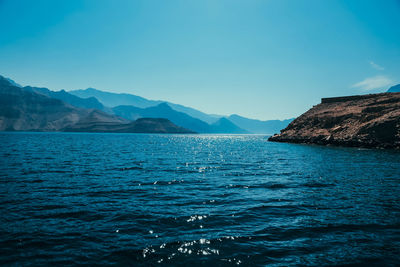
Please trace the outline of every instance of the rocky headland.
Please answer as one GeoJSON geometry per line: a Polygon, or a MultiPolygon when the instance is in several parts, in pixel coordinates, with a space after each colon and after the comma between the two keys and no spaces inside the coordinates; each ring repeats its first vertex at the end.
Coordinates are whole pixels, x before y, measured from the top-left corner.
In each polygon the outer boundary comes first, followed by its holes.
{"type": "Polygon", "coordinates": [[[268,140],[278,142],[301,143],[358,147],[377,148],[389,148],[400,149],[400,93],[382,93],[380,94],[375,94],[328,98],[323,98],[320,103],[309,110],[297,118],[278,134],[270,137],[268,140]]]}

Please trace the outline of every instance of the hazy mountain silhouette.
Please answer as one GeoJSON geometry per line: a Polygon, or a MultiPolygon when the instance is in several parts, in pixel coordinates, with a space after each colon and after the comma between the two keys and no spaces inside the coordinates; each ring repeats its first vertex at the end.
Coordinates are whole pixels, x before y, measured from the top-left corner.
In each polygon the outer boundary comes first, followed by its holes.
{"type": "Polygon", "coordinates": [[[68,105],[57,99],[49,98],[49,97],[32,92],[27,91],[19,87],[14,86],[1,76],[0,79],[0,130],[25,130],[29,131],[33,130],[50,131],[61,130],[62,128],[75,123],[88,114],[85,110],[81,110],[68,105]]]}
{"type": "Polygon", "coordinates": [[[92,115],[88,118],[86,118],[71,126],[64,128],[63,131],[72,132],[102,132],[125,133],[194,133],[194,132],[178,126],[174,124],[167,119],[159,118],[141,118],[129,123],[121,123],[109,122],[93,118],[93,117],[97,117],[92,115]]]}
{"type": "Polygon", "coordinates": [[[209,132],[216,133],[224,133],[239,134],[243,134],[250,133],[250,132],[239,127],[229,120],[230,119],[224,118],[220,118],[219,120],[214,123],[210,125],[211,131],[209,132]]]}
{"type": "Polygon", "coordinates": [[[30,86],[26,86],[22,88],[29,91],[30,91],[47,96],[53,98],[61,100],[64,102],[76,107],[92,109],[96,109],[110,112],[110,109],[107,108],[102,104],[94,97],[84,98],[78,97],[65,91],[66,90],[56,91],[52,91],[47,88],[35,87],[30,86]]]}
{"type": "Polygon", "coordinates": [[[74,90],[68,92],[64,90],[58,91],[52,91],[46,88],[28,86],[22,87],[11,79],[3,78],[9,86],[21,88],[25,91],[34,93],[54,99],[60,100],[64,103],[77,108],[102,110],[110,115],[117,115],[129,120],[135,120],[139,118],[165,118],[179,126],[194,132],[203,133],[252,133],[269,134],[277,132],[281,129],[285,128],[293,119],[280,121],[276,120],[265,121],[250,119],[237,115],[232,115],[228,117],[207,114],[192,108],[168,102],[151,100],[138,96],[130,94],[120,94],[102,91],[93,88],[89,88],[84,90],[74,90]]]}
{"type": "Polygon", "coordinates": [[[158,105],[162,103],[168,103],[170,107],[177,111],[185,113],[192,117],[196,118],[208,123],[213,123],[217,121],[221,116],[217,115],[213,115],[207,114],[192,108],[177,104],[171,103],[166,101],[154,100],[149,100],[145,98],[131,94],[121,93],[115,93],[107,92],[99,90],[92,88],[81,90],[73,90],[68,92],[82,98],[94,97],[100,101],[104,105],[109,107],[124,106],[130,105],[135,107],[142,108],[146,108],[158,105]]]}
{"type": "Polygon", "coordinates": [[[118,116],[108,114],[95,109],[90,109],[78,108],[68,104],[58,99],[52,98],[45,95],[34,92],[32,88],[28,89],[15,86],[5,78],[0,75],[0,130],[4,131],[82,131],[121,132],[159,132],[163,133],[171,130],[171,133],[191,132],[173,124],[167,120],[157,119],[140,120],[135,122],[131,122],[118,116]]]}
{"type": "Polygon", "coordinates": [[[293,119],[282,120],[272,120],[264,121],[252,119],[249,119],[235,114],[228,117],[229,120],[234,123],[238,126],[249,131],[253,133],[264,134],[273,134],[280,131],[282,129],[286,128],[293,119]]]}
{"type": "Polygon", "coordinates": [[[107,92],[99,90],[92,88],[88,88],[86,89],[69,91],[69,93],[82,98],[94,97],[100,101],[104,105],[112,108],[113,107],[121,105],[130,105],[141,108],[145,108],[154,106],[163,102],[159,101],[148,100],[142,97],[130,94],[120,93],[115,93],[107,92]]]}
{"type": "Polygon", "coordinates": [[[117,106],[112,109],[115,114],[124,118],[132,120],[140,118],[164,118],[168,119],[175,124],[199,133],[209,133],[209,125],[203,121],[192,117],[184,113],[176,111],[170,107],[167,103],[162,103],[156,106],[145,108],[140,108],[132,106],[117,106]]]}
{"type": "Polygon", "coordinates": [[[115,114],[124,118],[132,120],[140,118],[166,118],[175,124],[190,130],[200,133],[247,133],[247,131],[241,129],[232,123],[225,119],[221,121],[219,119],[215,124],[210,125],[203,121],[199,119],[192,117],[185,113],[177,111],[171,108],[170,104],[164,103],[159,104],[159,105],[147,108],[140,108],[132,106],[117,106],[112,109],[115,114]]]}
{"type": "Polygon", "coordinates": [[[396,84],[398,85],[395,85],[389,88],[387,92],[400,92],[400,84],[396,84]]]}
{"type": "Polygon", "coordinates": [[[18,87],[23,87],[21,85],[12,80],[13,79],[2,77],[4,78],[12,85],[18,87]]]}
{"type": "MultiPolygon", "coordinates": [[[[208,133],[215,132],[215,128],[209,128],[208,130],[204,130],[206,127],[199,122],[188,123],[189,119],[180,115],[184,121],[178,121],[176,117],[169,114],[172,111],[168,110],[168,115],[161,116],[157,110],[153,110],[153,114],[146,111],[144,116],[144,111],[135,110],[134,108],[127,108],[127,106],[132,106],[143,109],[156,106],[163,103],[167,103],[174,111],[184,113],[190,116],[191,120],[198,119],[211,125],[224,116],[218,115],[207,114],[192,108],[168,102],[151,100],[138,96],[130,94],[120,94],[101,91],[93,88],[89,88],[84,90],[78,90],[68,91],[72,94],[81,97],[96,97],[103,105],[113,107],[114,112],[119,115],[130,119],[149,116],[154,117],[154,116],[168,118],[176,124],[201,133],[208,133]],[[142,113],[139,115],[135,112],[142,113]]],[[[272,134],[286,127],[293,119],[283,120],[284,121],[276,120],[263,121],[251,119],[236,115],[230,115],[227,119],[246,132],[264,134],[272,134]]],[[[222,125],[228,126],[228,125],[218,123],[220,129],[224,129],[222,125]]]]}
{"type": "Polygon", "coordinates": [[[216,122],[219,118],[223,117],[221,115],[211,114],[207,114],[195,109],[181,105],[168,102],[167,102],[174,110],[185,113],[193,117],[201,120],[206,122],[210,124],[216,122]]]}

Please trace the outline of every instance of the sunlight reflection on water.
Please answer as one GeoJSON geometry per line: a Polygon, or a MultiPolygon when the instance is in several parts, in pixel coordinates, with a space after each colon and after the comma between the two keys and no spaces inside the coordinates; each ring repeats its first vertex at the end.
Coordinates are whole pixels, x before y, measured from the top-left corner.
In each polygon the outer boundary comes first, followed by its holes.
{"type": "Polygon", "coordinates": [[[2,133],[0,137],[1,158],[0,167],[0,212],[8,216],[0,216],[0,263],[22,265],[30,263],[45,264],[50,263],[148,265],[160,263],[167,265],[208,263],[258,265],[327,265],[374,262],[389,265],[400,261],[400,153],[394,151],[368,150],[270,143],[264,135],[189,135],[2,133]]]}

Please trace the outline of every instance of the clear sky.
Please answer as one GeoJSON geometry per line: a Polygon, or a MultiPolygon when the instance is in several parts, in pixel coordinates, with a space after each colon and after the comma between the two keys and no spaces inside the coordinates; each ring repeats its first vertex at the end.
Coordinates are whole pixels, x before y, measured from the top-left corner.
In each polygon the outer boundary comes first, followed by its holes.
{"type": "Polygon", "coordinates": [[[23,85],[43,86],[55,90],[64,89],[68,90],[92,87],[106,91],[131,93],[152,99],[166,100],[193,107],[205,112],[226,115],[234,113],[253,118],[264,119],[283,119],[297,116],[319,102],[322,97],[384,92],[389,86],[400,82],[400,0],[348,0],[344,1],[324,0],[149,0],[93,0],[89,1],[63,0],[0,0],[0,74],[10,78],[23,85]]]}

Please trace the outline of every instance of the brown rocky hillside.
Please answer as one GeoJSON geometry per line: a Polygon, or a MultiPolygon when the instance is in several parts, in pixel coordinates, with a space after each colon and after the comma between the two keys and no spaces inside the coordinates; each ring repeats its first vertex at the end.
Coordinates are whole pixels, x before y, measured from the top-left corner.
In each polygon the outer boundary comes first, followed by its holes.
{"type": "Polygon", "coordinates": [[[377,94],[330,98],[323,98],[320,104],[315,106],[305,113],[297,118],[278,134],[269,138],[269,141],[299,143],[309,143],[327,145],[327,144],[345,146],[369,147],[374,148],[400,148],[400,93],[383,93],[377,94]]]}

